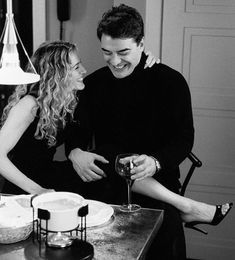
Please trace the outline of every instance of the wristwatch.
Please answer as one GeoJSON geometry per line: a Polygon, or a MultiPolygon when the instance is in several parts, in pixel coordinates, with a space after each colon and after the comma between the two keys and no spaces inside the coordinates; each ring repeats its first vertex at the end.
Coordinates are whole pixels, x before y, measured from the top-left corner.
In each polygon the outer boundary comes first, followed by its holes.
{"type": "Polygon", "coordinates": [[[157,173],[161,170],[161,166],[160,163],[155,157],[151,156],[150,156],[154,161],[155,162],[156,172],[157,173]]]}

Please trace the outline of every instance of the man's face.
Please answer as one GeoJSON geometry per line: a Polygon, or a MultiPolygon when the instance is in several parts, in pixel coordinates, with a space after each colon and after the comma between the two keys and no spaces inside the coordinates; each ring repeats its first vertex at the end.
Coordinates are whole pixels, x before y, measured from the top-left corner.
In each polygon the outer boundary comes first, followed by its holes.
{"type": "Polygon", "coordinates": [[[144,48],[143,41],[137,46],[137,44],[134,40],[133,38],[121,39],[114,39],[107,35],[103,34],[101,38],[101,50],[102,48],[104,58],[107,63],[107,64],[114,76],[114,77],[119,78],[124,78],[130,75],[138,64],[141,58],[141,55],[144,48]]]}

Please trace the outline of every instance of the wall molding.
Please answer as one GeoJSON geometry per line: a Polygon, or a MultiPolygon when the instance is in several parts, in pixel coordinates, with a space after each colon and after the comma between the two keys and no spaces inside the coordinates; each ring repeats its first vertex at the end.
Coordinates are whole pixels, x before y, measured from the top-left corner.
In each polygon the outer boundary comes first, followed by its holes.
{"type": "Polygon", "coordinates": [[[186,13],[204,13],[223,14],[234,14],[235,12],[235,3],[230,0],[218,0],[214,1],[208,0],[185,0],[184,8],[186,13]]]}

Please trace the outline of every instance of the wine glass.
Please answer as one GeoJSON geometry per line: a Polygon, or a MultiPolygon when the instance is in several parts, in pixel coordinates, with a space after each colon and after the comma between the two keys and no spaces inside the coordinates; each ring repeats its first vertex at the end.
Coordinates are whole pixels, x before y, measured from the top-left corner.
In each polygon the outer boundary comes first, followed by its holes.
{"type": "Polygon", "coordinates": [[[121,211],[128,212],[133,212],[137,211],[141,208],[139,205],[131,203],[131,186],[133,182],[130,177],[131,177],[131,173],[130,172],[133,167],[134,169],[134,166],[133,159],[139,155],[131,153],[130,153],[126,153],[124,154],[120,154],[116,156],[115,165],[115,169],[118,174],[126,180],[128,192],[128,199],[127,204],[123,205],[120,209],[121,211]]]}

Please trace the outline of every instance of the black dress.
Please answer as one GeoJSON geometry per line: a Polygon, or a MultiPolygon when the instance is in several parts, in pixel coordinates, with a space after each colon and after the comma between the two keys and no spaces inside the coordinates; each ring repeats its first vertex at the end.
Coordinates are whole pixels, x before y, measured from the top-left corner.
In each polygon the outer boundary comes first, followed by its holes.
{"type": "MultiPolygon", "coordinates": [[[[68,161],[52,161],[57,147],[63,143],[65,136],[66,130],[59,130],[57,137],[57,142],[55,146],[49,147],[46,139],[40,140],[36,139],[34,136],[38,122],[38,117],[36,116],[34,120],[24,133],[18,142],[8,155],[10,159],[17,168],[28,177],[34,181],[39,184],[44,188],[49,188],[57,190],[79,191],[76,184],[78,177],[73,170],[72,164],[68,161]]],[[[3,188],[3,192],[8,193],[17,194],[21,194],[26,193],[22,189],[11,183],[6,180],[3,188]]]]}

